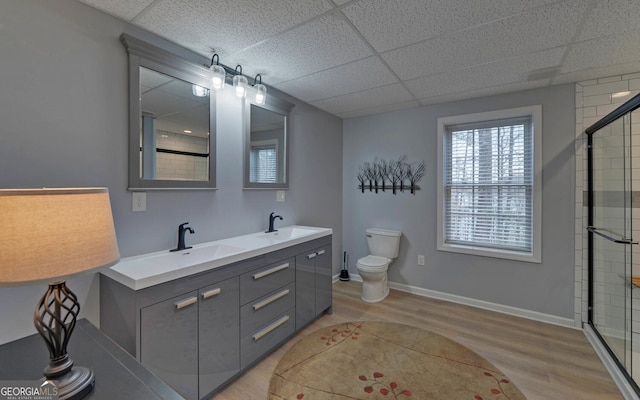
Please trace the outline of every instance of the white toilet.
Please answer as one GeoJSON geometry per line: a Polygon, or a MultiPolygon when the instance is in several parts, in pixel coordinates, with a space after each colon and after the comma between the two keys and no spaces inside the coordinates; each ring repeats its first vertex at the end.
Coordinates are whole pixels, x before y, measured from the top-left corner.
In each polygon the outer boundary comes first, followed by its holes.
{"type": "Polygon", "coordinates": [[[366,229],[367,243],[371,254],[365,257],[358,259],[357,264],[358,272],[363,282],[363,288],[361,297],[363,301],[372,303],[381,301],[386,298],[389,292],[387,281],[387,272],[390,262],[397,257],[399,249],[400,240],[402,233],[398,231],[374,228],[366,229]]]}

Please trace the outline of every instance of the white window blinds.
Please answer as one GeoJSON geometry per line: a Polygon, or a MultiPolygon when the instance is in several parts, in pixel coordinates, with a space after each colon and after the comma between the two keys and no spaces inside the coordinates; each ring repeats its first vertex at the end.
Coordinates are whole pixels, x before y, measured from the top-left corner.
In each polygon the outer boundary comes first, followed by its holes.
{"type": "Polygon", "coordinates": [[[276,182],[277,172],[277,153],[276,144],[265,145],[251,146],[250,159],[250,181],[258,183],[272,183],[276,182]]]}
{"type": "Polygon", "coordinates": [[[534,175],[532,117],[525,117],[446,126],[444,192],[445,243],[506,250],[531,254],[533,247],[533,191],[534,175]]]}

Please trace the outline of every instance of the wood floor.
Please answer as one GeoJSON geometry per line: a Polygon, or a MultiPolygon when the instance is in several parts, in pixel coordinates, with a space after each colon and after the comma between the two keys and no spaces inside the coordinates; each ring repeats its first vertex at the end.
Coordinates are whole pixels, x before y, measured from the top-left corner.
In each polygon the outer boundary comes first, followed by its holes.
{"type": "Polygon", "coordinates": [[[606,400],[623,398],[596,354],[581,331],[516,317],[448,302],[413,295],[393,290],[382,303],[368,304],[360,300],[361,283],[353,282],[335,282],[333,296],[333,314],[321,317],[214,397],[215,400],[266,400],[271,375],[281,357],[297,340],[322,327],[349,321],[379,320],[408,324],[443,335],[468,347],[492,363],[515,383],[528,400],[606,400]]]}

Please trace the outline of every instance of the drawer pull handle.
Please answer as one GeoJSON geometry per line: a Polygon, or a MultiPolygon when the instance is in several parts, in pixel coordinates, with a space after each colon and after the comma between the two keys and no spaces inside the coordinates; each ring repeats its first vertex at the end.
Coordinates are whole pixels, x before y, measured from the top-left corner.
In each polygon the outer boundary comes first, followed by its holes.
{"type": "Polygon", "coordinates": [[[206,299],[219,294],[221,293],[221,288],[217,288],[205,292],[202,294],[202,298],[205,299],[206,299]]]}
{"type": "Polygon", "coordinates": [[[178,309],[178,310],[188,306],[194,304],[198,301],[197,297],[193,297],[188,299],[177,302],[175,304],[176,309],[178,309]]]}
{"type": "Polygon", "coordinates": [[[325,254],[325,250],[321,250],[316,253],[318,256],[325,254]]]}
{"type": "Polygon", "coordinates": [[[280,265],[264,271],[257,273],[253,275],[253,280],[257,280],[269,275],[280,271],[289,267],[289,263],[285,263],[280,265]]]}
{"type": "Polygon", "coordinates": [[[273,302],[289,294],[290,290],[289,289],[285,289],[253,305],[253,310],[256,311],[273,302]]]}
{"type": "Polygon", "coordinates": [[[307,257],[308,259],[312,259],[316,257],[317,255],[317,253],[310,253],[312,254],[308,254],[307,257]]]}
{"type": "Polygon", "coordinates": [[[269,333],[285,323],[290,319],[289,315],[285,315],[280,318],[261,330],[257,332],[257,333],[253,335],[253,341],[257,341],[269,333]]]}

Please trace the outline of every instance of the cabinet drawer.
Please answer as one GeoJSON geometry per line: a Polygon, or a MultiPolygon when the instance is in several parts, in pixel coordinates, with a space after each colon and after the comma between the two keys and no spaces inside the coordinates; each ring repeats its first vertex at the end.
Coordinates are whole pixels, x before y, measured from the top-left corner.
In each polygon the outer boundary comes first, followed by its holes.
{"type": "Polygon", "coordinates": [[[295,262],[293,257],[252,271],[241,275],[240,280],[240,304],[243,305],[276,290],[277,289],[294,281],[295,277],[295,262]]]}
{"type": "Polygon", "coordinates": [[[245,368],[253,362],[272,349],[294,333],[295,329],[295,308],[291,308],[285,313],[275,318],[260,328],[252,332],[241,339],[241,368],[245,368]]]}
{"type": "Polygon", "coordinates": [[[242,306],[240,311],[241,331],[240,337],[243,337],[258,329],[295,306],[295,282],[288,285],[242,306]]]}

